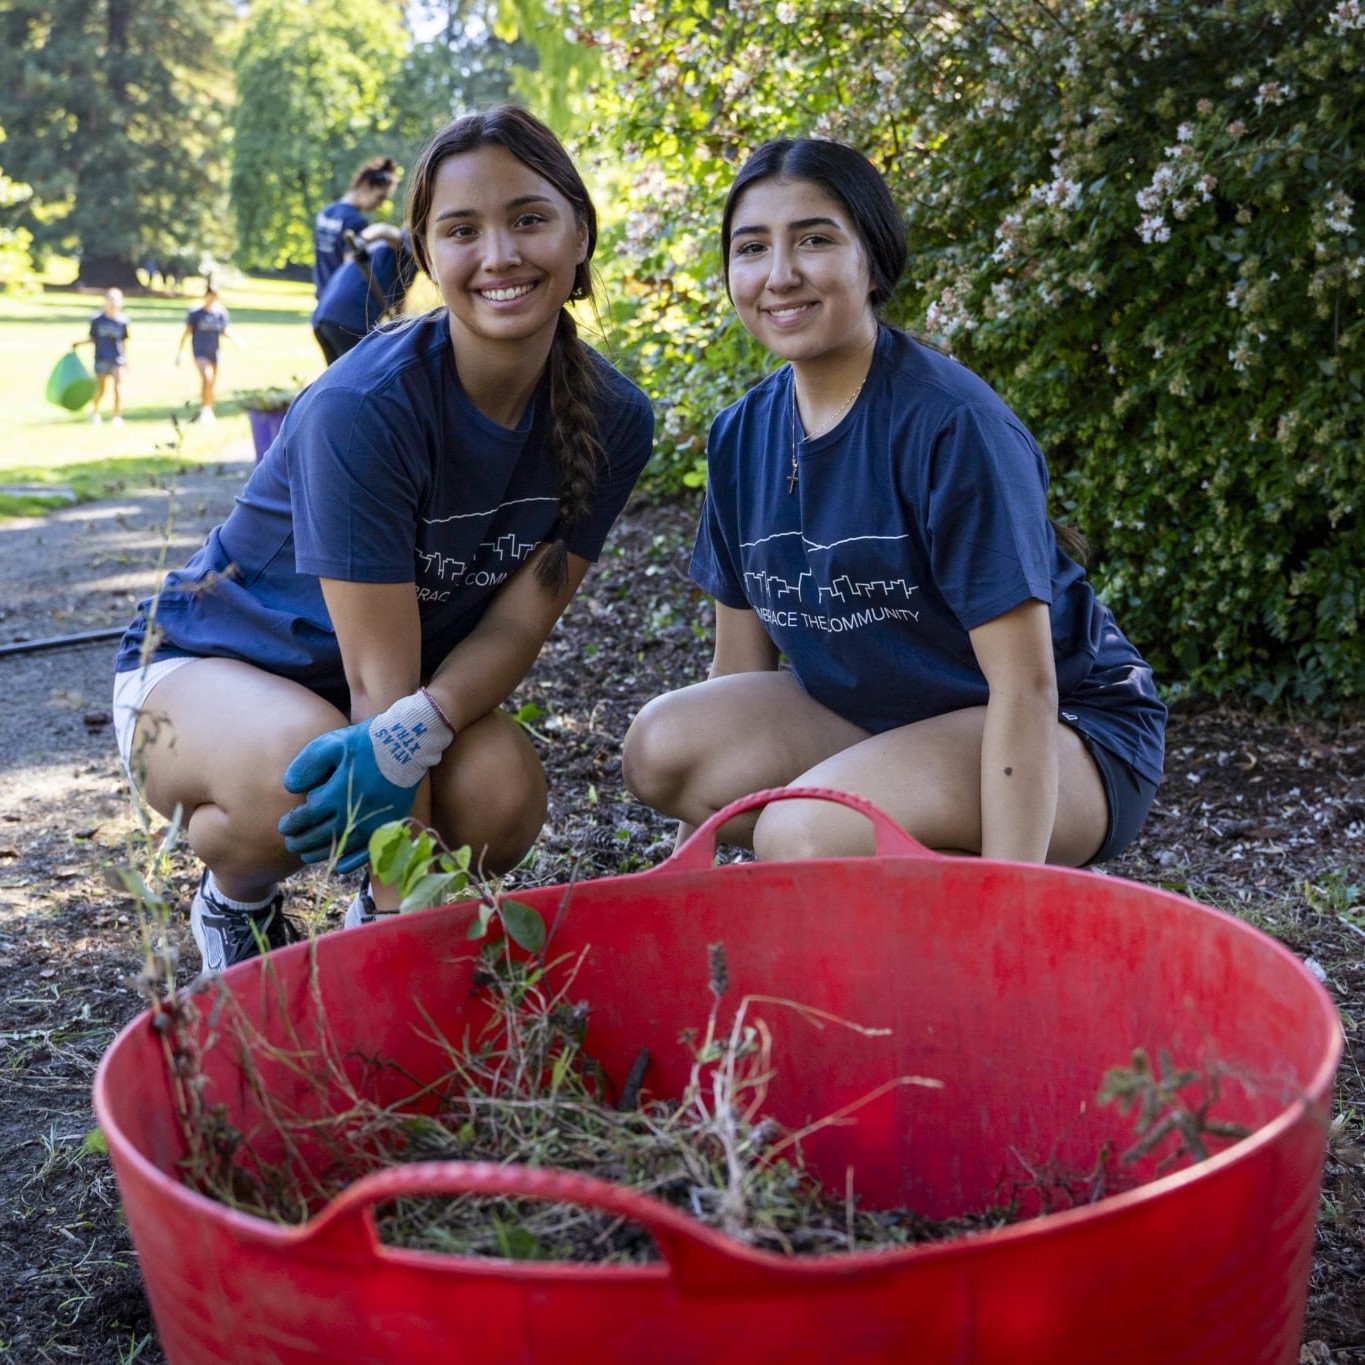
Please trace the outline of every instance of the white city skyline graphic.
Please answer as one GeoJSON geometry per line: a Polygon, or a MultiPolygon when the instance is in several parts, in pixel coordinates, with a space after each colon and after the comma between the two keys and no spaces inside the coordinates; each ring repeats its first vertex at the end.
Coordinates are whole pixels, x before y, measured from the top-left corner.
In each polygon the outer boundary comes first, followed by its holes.
{"type": "MultiPolygon", "coordinates": [[[[918,587],[904,578],[858,580],[842,573],[827,583],[817,583],[815,572],[809,569],[802,571],[794,581],[764,569],[744,572],[745,583],[770,603],[780,604],[785,601],[803,602],[803,587],[814,587],[816,605],[845,604],[853,600],[874,598],[882,600],[898,595],[909,601],[918,587]]],[[[753,550],[771,541],[793,536],[800,537],[804,551],[808,554],[831,550],[843,545],[860,541],[902,541],[908,539],[908,534],[851,536],[826,544],[807,539],[800,530],[778,533],[740,544],[742,550],[753,550]]]]}
{"type": "MultiPolygon", "coordinates": [[[[494,541],[483,541],[475,553],[476,561],[518,564],[534,550],[539,540],[526,540],[511,531],[499,535],[494,541]]],[[[444,582],[459,582],[469,571],[472,565],[464,558],[435,551],[423,551],[418,549],[415,554],[426,576],[444,582]]],[[[496,516],[503,508],[534,503],[548,502],[558,506],[557,497],[545,496],[510,500],[491,509],[439,517],[426,517],[422,519],[424,525],[437,526],[463,520],[476,519],[486,521],[496,516]]]]}

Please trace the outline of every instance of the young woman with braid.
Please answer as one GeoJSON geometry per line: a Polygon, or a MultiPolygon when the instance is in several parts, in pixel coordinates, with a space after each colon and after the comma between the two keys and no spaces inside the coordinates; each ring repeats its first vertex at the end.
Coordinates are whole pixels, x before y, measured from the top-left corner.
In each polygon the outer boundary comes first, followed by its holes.
{"type": "MultiPolygon", "coordinates": [[[[537,838],[546,810],[546,777],[525,733],[500,706],[527,673],[602,544],[650,454],[654,419],[646,396],[579,340],[566,303],[590,297],[597,217],[580,177],[555,136],[525,111],[507,105],[455,120],[430,142],[411,177],[406,216],[417,261],[441,291],[443,307],[370,335],[299,396],[228,519],[137,614],[116,663],[115,718],[124,765],[149,804],[168,818],[178,809],[205,871],[190,918],[207,970],[217,970],[290,938],[280,883],[301,865],[333,858],[342,873],[365,865],[369,835],[381,822],[413,815],[496,871],[514,866],[537,838]]],[[[375,904],[363,890],[350,905],[348,927],[373,917],[375,904]]]]}

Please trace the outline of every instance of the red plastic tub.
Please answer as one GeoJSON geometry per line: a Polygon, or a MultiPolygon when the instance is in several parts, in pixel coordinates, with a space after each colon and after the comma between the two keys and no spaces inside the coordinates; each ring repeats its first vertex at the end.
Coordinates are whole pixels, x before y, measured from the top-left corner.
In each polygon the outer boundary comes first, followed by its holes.
{"type": "MultiPolygon", "coordinates": [[[[1293,955],[1249,925],[1170,893],[1089,872],[929,855],[863,802],[877,829],[876,858],[714,866],[714,831],[735,812],[788,793],[761,793],[720,813],[677,855],[649,872],[575,885],[555,934],[557,951],[588,949],[573,992],[592,1005],[587,1046],[619,1080],[647,1045],[653,1094],[680,1094],[692,1058],[678,1034],[703,1023],[710,1003],[706,945],[726,944],[733,1003],[746,993],[777,995],[891,1032],[878,1038],[825,1027],[791,1010],[763,1009],[774,1036],[769,1113],[792,1127],[855,1102],[890,1078],[910,1072],[942,1079],[943,1089],[897,1088],[807,1144],[809,1162],[840,1191],[850,1165],[865,1203],[945,1215],[986,1207],[1019,1161],[1088,1170],[1105,1140],[1127,1148],[1133,1120],[1095,1099],[1103,1073],[1139,1048],[1225,1073],[1214,1116],[1252,1131],[1203,1163],[1160,1176],[1149,1163],[1138,1189],[1000,1230],[902,1250],[792,1259],[750,1250],[639,1193],[562,1172],[448,1162],[406,1166],[361,1180],[301,1228],[234,1213],[184,1187],[175,1173],[183,1148],[158,1035],[145,1013],[121,1033],[100,1065],[94,1091],[162,1345],[172,1365],[290,1362],[556,1362],[977,1362],[983,1365],[1290,1365],[1298,1359],[1339,1024],[1329,997],[1293,955]],[[372,1206],[398,1193],[467,1190],[535,1195],[610,1208],[650,1229],[664,1254],[658,1265],[605,1266],[457,1258],[385,1247],[375,1237],[372,1206]]],[[[457,904],[317,941],[318,998],[309,997],[306,944],[230,970],[224,982],[270,1039],[317,1037],[320,1006],[336,1053],[388,1057],[419,1079],[444,1072],[430,1034],[458,1037],[471,1015],[470,906],[457,904]]],[[[209,1097],[248,1127],[256,1110],[228,1047],[208,1050],[209,1097]]],[[[307,1087],[286,1067],[263,1062],[272,1095],[295,1097],[307,1087]]],[[[551,920],[567,894],[557,886],[517,895],[551,920]]]]}

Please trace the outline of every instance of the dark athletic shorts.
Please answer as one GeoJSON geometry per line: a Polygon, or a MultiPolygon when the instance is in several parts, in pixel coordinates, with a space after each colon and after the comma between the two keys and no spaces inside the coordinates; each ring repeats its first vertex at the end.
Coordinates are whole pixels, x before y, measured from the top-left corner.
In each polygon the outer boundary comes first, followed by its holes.
{"type": "Polygon", "coordinates": [[[1099,849],[1086,865],[1091,866],[1119,856],[1131,843],[1144,823],[1155,795],[1156,785],[1136,772],[1123,760],[1085,734],[1077,731],[1099,771],[1106,795],[1108,807],[1108,822],[1105,836],[1099,849]]]}

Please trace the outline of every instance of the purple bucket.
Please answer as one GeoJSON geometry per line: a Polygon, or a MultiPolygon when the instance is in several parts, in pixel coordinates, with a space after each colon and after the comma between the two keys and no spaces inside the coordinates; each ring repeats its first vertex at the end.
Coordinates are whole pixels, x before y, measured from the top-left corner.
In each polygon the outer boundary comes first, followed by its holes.
{"type": "Polygon", "coordinates": [[[256,462],[260,461],[278,434],[285,415],[283,410],[262,411],[248,408],[247,413],[249,419],[255,450],[256,462]]]}

